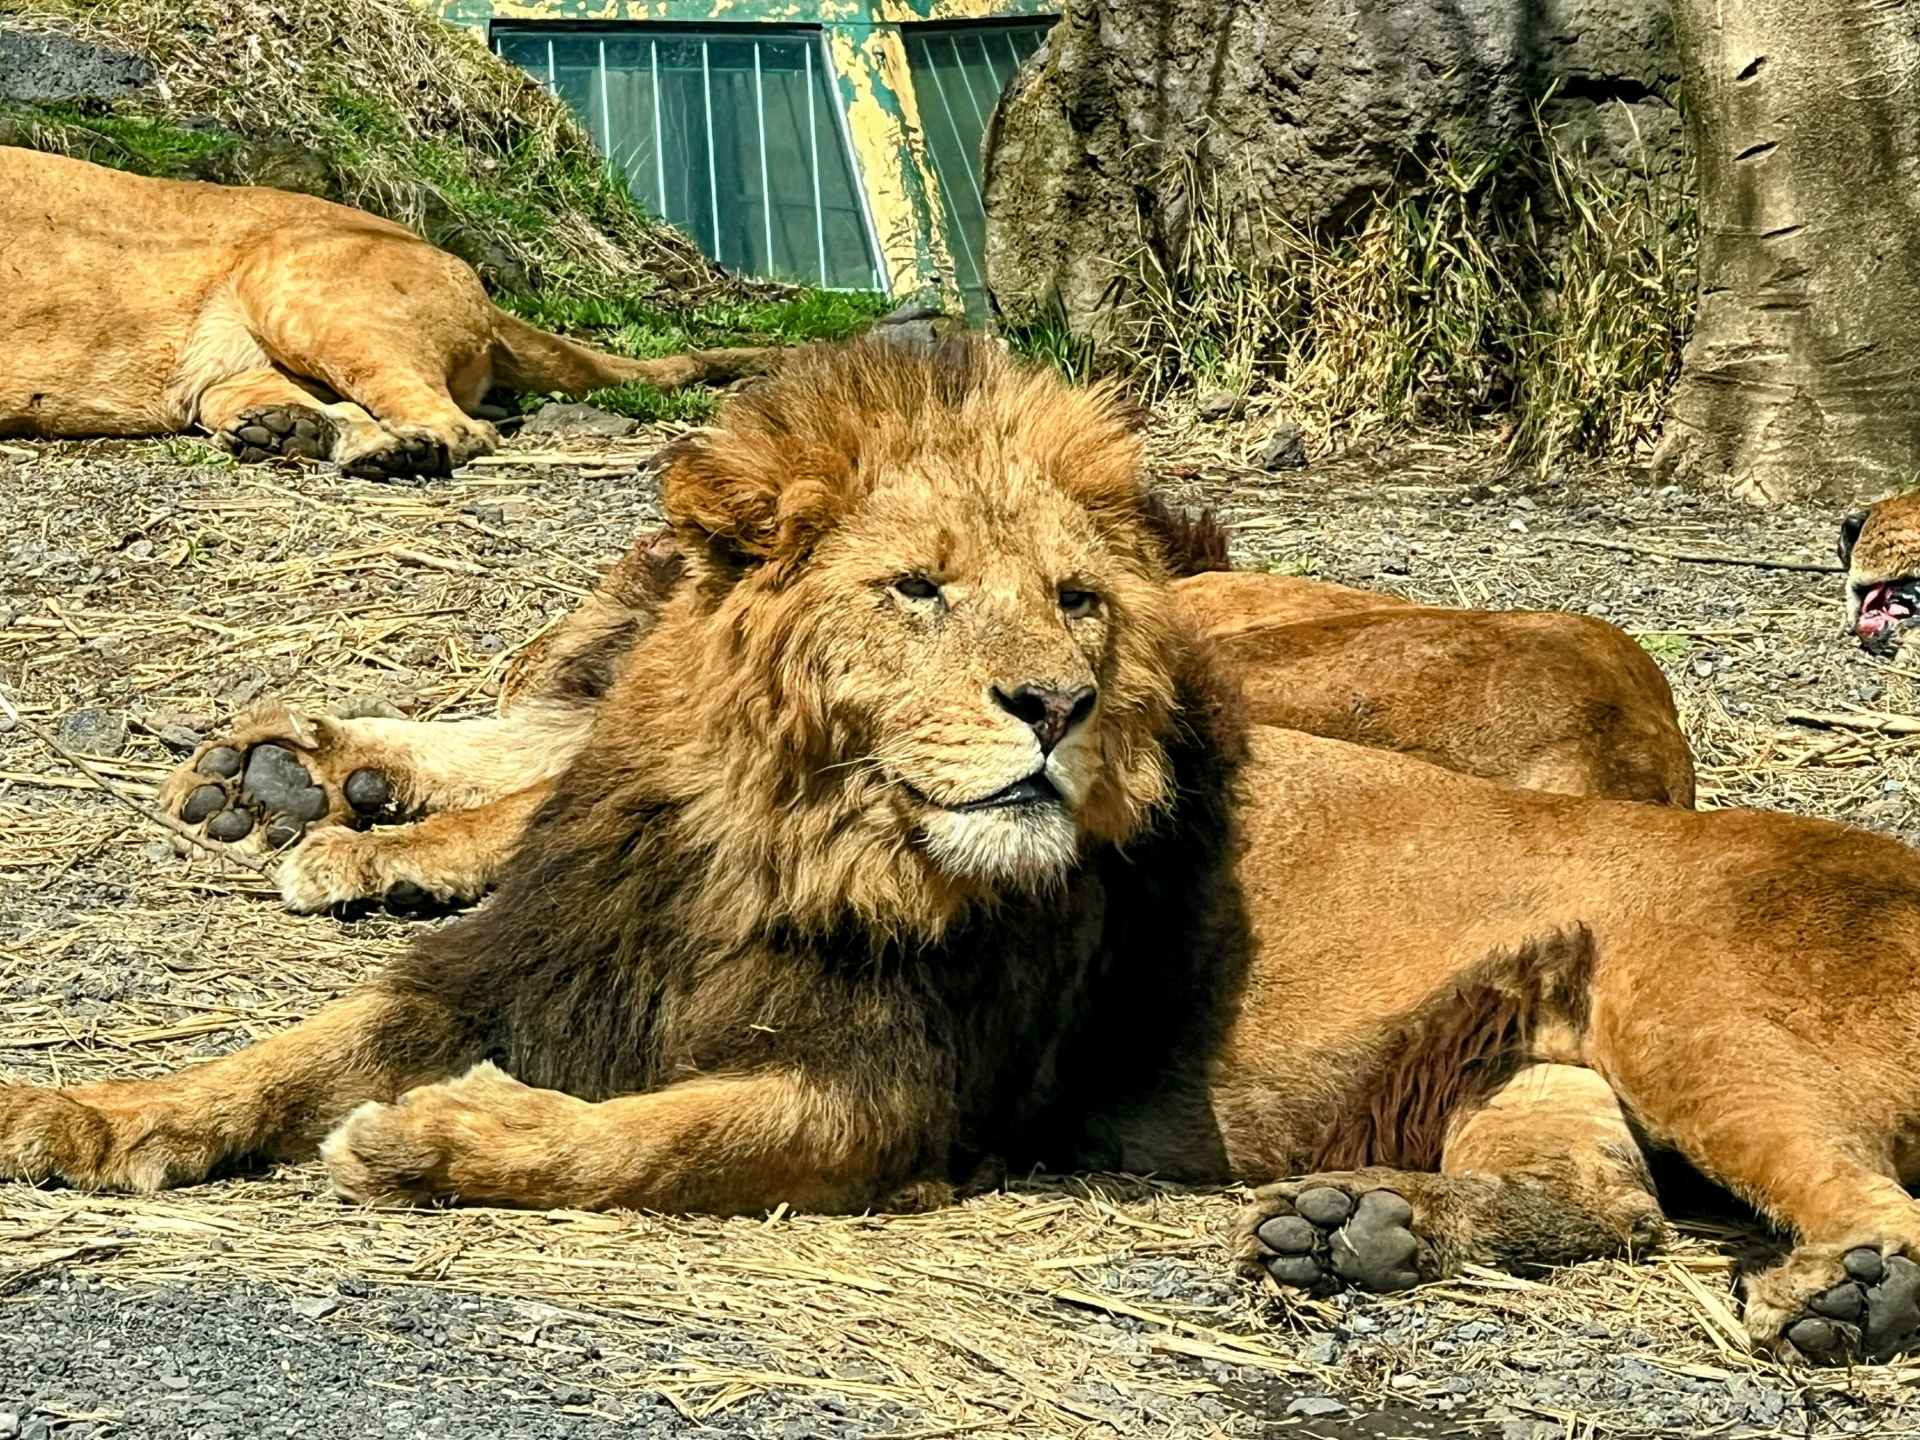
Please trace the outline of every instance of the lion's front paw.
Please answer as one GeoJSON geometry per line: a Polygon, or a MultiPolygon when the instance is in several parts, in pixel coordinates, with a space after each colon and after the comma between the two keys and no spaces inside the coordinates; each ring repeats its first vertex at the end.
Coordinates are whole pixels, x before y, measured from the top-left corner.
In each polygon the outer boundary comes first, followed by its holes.
{"type": "Polygon", "coordinates": [[[1350,1286],[1381,1293],[1411,1288],[1422,1280],[1419,1261],[1422,1245],[1414,1230],[1413,1207],[1398,1192],[1349,1177],[1322,1176],[1270,1185],[1257,1190],[1240,1220],[1240,1265],[1244,1273],[1268,1276],[1279,1285],[1321,1296],[1350,1286]]]}
{"type": "Polygon", "coordinates": [[[392,1104],[366,1103],[354,1110],[324,1141],[320,1150],[336,1195],[360,1203],[421,1204],[441,1199],[493,1200],[511,1204],[543,1204],[526,1186],[550,1158],[549,1142],[567,1114],[586,1103],[558,1093],[530,1088],[485,1062],[456,1079],[410,1090],[392,1104]]]}

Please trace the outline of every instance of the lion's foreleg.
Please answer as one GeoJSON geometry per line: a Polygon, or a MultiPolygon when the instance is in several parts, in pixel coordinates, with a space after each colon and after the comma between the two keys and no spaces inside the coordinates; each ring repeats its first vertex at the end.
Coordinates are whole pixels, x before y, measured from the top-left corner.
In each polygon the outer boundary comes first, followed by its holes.
{"type": "Polygon", "coordinates": [[[411,1092],[392,1104],[364,1104],[328,1137],[321,1148],[337,1193],[354,1200],[421,1202],[442,1197],[534,1208],[633,1208],[664,1212],[753,1213],[785,1203],[816,1212],[839,1212],[871,1206],[911,1179],[916,1155],[924,1153],[925,1129],[907,1096],[890,1099],[790,1070],[697,1080],[655,1092],[596,1103],[524,1085],[487,1063],[457,1079],[411,1092]]]}
{"type": "Polygon", "coordinates": [[[1454,1119],[1447,1132],[1439,1174],[1376,1167],[1328,1172],[1263,1187],[1256,1191],[1238,1226],[1242,1270],[1318,1294],[1351,1285],[1381,1292],[1445,1277],[1472,1263],[1512,1268],[1574,1261],[1650,1247],[1664,1237],[1664,1221],[1642,1156],[1616,1098],[1601,1077],[1580,1067],[1539,1063],[1525,1068],[1482,1103],[1454,1119]]]}
{"type": "Polygon", "coordinates": [[[232,1055],[157,1079],[101,1082],[62,1090],[0,1084],[0,1176],[36,1181],[55,1179],[80,1187],[148,1191],[198,1181],[223,1162],[253,1156],[288,1158],[304,1156],[350,1111],[456,1069],[467,1058],[459,1055],[444,1014],[432,1001],[370,990],[335,1003],[311,1020],[232,1055]]]}

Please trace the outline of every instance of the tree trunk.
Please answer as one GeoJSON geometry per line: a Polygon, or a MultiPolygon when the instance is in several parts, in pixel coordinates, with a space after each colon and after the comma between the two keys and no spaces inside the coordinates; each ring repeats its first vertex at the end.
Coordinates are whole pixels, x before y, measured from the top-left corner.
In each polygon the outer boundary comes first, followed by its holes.
{"type": "Polygon", "coordinates": [[[1701,213],[1700,306],[1655,468],[1676,480],[1720,487],[1762,503],[1803,497],[1870,498],[1920,474],[1920,64],[1920,5],[1907,0],[1675,0],[1686,100],[1696,146],[1701,213]]]}

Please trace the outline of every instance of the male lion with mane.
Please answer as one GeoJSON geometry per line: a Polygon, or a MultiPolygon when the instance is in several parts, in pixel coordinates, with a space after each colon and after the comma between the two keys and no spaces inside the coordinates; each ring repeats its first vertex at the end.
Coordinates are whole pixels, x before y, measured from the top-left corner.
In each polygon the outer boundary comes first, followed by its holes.
{"type": "Polygon", "coordinates": [[[492,305],[472,268],[400,226],[350,207],[280,190],[139,177],[65,157],[0,145],[0,272],[8,307],[0,360],[0,436],[159,436],[200,427],[244,460],[289,456],[328,460],[365,479],[445,474],[498,447],[497,431],[477,414],[489,389],[576,394],[632,381],[671,386],[735,377],[761,368],[770,351],[710,350],[642,362],[606,355],[530,326],[492,305]]]}
{"type": "Polygon", "coordinates": [[[686,571],[638,642],[619,650],[587,735],[533,816],[492,904],[430,935],[378,980],[274,1038],[173,1076],[53,1089],[0,1086],[0,1170],[28,1180],[145,1189],[196,1181],[237,1156],[320,1157],[345,1198],[748,1213],[778,1205],[857,1211],[966,1173],[981,1154],[1257,1184],[1239,1252],[1247,1270],[1308,1291],[1397,1289],[1479,1264],[1559,1263],[1657,1241],[1663,1224],[1643,1149],[1673,1150],[1798,1236],[1792,1255],[1745,1287],[1753,1339],[1783,1355],[1830,1361],[1895,1355],[1920,1332],[1920,1208],[1900,1183],[1920,1164],[1920,1081],[1907,1050],[1920,1014],[1920,882],[1909,850],[1871,834],[1783,815],[1692,810],[1515,789],[1382,751],[1240,721],[1202,646],[1184,632],[1140,477],[1139,447],[1111,391],[1081,391],[970,344],[928,359],[863,345],[806,355],[675,448],[662,493],[686,571]]]}

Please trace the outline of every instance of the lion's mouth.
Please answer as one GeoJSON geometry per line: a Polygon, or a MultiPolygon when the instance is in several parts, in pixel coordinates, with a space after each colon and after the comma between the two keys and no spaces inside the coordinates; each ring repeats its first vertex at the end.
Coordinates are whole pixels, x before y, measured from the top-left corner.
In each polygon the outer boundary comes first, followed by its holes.
{"type": "Polygon", "coordinates": [[[1042,769],[993,793],[978,799],[946,807],[963,813],[1046,804],[1062,804],[1064,798],[1042,769]]]}
{"type": "Polygon", "coordinates": [[[1855,587],[1859,605],[1855,621],[1855,635],[1868,646],[1885,643],[1899,629],[1913,620],[1920,607],[1920,582],[1912,576],[1855,587]]]}
{"type": "Polygon", "coordinates": [[[958,813],[973,813],[1005,809],[1014,809],[1051,804],[1064,804],[1064,797],[1042,769],[985,796],[963,802],[946,802],[935,799],[909,782],[902,780],[899,784],[917,801],[932,808],[958,813]]]}

